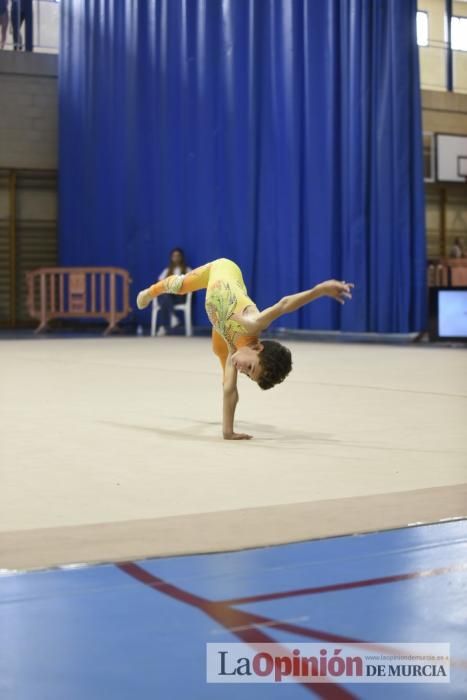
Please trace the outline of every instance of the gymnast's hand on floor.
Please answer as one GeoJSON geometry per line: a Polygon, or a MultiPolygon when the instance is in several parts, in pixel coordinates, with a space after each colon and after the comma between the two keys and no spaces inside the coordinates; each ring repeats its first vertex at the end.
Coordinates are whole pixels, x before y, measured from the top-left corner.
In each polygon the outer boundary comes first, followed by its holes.
{"type": "Polygon", "coordinates": [[[239,433],[231,432],[233,433],[224,433],[223,437],[224,437],[225,440],[247,440],[252,439],[253,436],[247,434],[239,433]]]}
{"type": "Polygon", "coordinates": [[[332,279],[323,282],[316,286],[320,289],[320,295],[324,296],[328,296],[336,299],[339,303],[344,304],[347,299],[352,299],[352,289],[354,288],[354,284],[343,281],[339,281],[332,279]]]}

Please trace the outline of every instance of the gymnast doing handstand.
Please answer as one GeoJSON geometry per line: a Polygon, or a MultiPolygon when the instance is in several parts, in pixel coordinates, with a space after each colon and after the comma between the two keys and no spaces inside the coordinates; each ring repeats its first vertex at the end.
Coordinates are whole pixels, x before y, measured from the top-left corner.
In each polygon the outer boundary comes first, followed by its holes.
{"type": "Polygon", "coordinates": [[[298,309],[322,296],[332,297],[342,304],[352,297],[351,291],[354,285],[344,281],[330,280],[323,282],[308,290],[286,296],[270,307],[260,311],[248,295],[240,268],[232,260],[221,258],[195,269],[184,275],[172,275],[139,292],[137,299],[138,309],[145,309],[155,297],[165,293],[182,295],[206,288],[205,308],[212,325],[212,343],[214,353],[219,357],[223,370],[223,438],[229,440],[251,439],[250,435],[234,432],[235,409],[238,402],[237,377],[238,372],[246,375],[263,389],[269,389],[283,381],[292,369],[292,359],[290,350],[277,341],[260,340],[260,334],[275,320],[298,309]]]}

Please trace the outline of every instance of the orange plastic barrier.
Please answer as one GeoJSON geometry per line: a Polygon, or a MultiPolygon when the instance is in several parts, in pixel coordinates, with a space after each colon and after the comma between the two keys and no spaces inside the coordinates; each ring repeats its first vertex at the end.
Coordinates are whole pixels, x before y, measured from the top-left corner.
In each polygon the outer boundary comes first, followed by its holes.
{"type": "Polygon", "coordinates": [[[467,258],[443,258],[435,262],[430,263],[427,270],[428,278],[428,286],[432,287],[453,286],[451,287],[467,286],[467,258]]]}
{"type": "Polygon", "coordinates": [[[448,269],[445,265],[439,264],[430,264],[428,267],[428,287],[442,287],[448,285],[448,269]]]}
{"type": "Polygon", "coordinates": [[[462,286],[467,286],[467,259],[463,258],[452,258],[446,260],[446,264],[450,267],[450,278],[451,286],[455,287],[462,286]]]}
{"type": "Polygon", "coordinates": [[[108,334],[115,328],[119,321],[126,317],[132,310],[129,304],[129,287],[132,281],[127,271],[121,268],[107,267],[52,267],[37,269],[27,273],[27,304],[30,315],[41,322],[35,332],[43,330],[52,319],[87,318],[103,318],[108,324],[104,334],[108,334]]]}

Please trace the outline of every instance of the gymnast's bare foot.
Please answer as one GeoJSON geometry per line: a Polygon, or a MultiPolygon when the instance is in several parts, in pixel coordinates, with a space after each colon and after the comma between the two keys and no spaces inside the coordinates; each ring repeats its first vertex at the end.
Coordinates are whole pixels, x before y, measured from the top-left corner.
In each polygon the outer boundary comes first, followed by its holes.
{"type": "Polygon", "coordinates": [[[149,289],[144,289],[138,293],[136,301],[137,307],[141,310],[145,308],[149,305],[151,301],[151,297],[149,295],[149,289]]]}
{"type": "Polygon", "coordinates": [[[233,433],[224,433],[223,435],[224,439],[229,440],[248,440],[252,439],[252,436],[247,434],[239,433],[231,432],[233,433]]]}

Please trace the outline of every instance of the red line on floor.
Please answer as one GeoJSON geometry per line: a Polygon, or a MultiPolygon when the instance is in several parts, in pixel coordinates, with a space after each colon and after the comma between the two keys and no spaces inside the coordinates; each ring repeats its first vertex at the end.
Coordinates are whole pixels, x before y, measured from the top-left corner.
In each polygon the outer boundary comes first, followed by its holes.
{"type": "Polygon", "coordinates": [[[332,592],[370,586],[380,585],[425,577],[434,576],[467,569],[467,564],[449,567],[445,567],[423,571],[409,573],[356,581],[333,584],[317,587],[313,587],[293,590],[245,597],[220,601],[228,605],[236,605],[274,600],[299,596],[332,592]]]}
{"type": "MultiPolygon", "coordinates": [[[[202,611],[238,638],[251,646],[267,643],[278,644],[274,639],[263,632],[255,625],[265,625],[288,631],[292,631],[303,636],[322,639],[330,642],[357,641],[329,635],[326,633],[283,623],[261,616],[237,610],[222,602],[213,601],[194,595],[151,574],[138,565],[132,562],[115,564],[122,571],[145,585],[178,601],[192,606],[202,611]]],[[[356,696],[345,688],[336,684],[308,683],[300,683],[300,685],[324,700],[356,700],[356,696]]]]}

